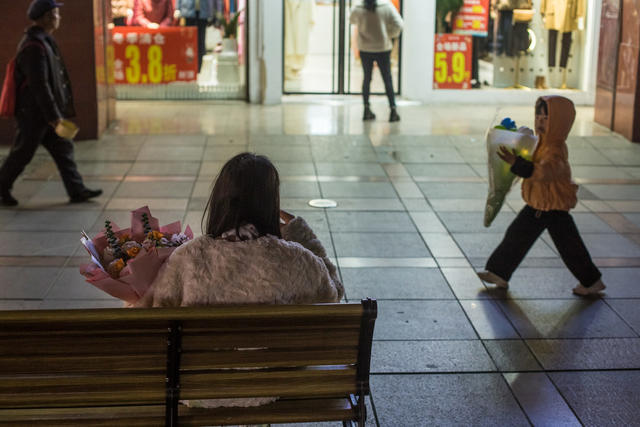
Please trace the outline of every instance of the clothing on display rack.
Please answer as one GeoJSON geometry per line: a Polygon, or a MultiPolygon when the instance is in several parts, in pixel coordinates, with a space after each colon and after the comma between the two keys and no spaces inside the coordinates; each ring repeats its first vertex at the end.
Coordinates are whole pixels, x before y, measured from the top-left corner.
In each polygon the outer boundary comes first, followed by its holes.
{"type": "Polygon", "coordinates": [[[284,4],[285,22],[285,38],[284,43],[285,65],[285,79],[289,80],[299,78],[300,73],[304,67],[305,62],[308,52],[310,35],[314,24],[315,8],[315,0],[285,0],[284,4]]]}
{"type": "Polygon", "coordinates": [[[545,29],[552,29],[564,33],[580,29],[579,20],[585,17],[586,7],[586,0],[541,0],[540,11],[543,17],[545,29]]]}
{"type": "Polygon", "coordinates": [[[176,0],[176,6],[177,16],[185,19],[185,26],[197,26],[198,40],[198,71],[200,71],[202,66],[202,59],[206,52],[206,30],[209,22],[213,22],[219,9],[217,9],[218,1],[210,0],[176,0]]]}
{"type": "MultiPolygon", "coordinates": [[[[566,68],[568,63],[569,53],[571,48],[572,40],[572,32],[563,32],[562,35],[560,59],[560,68],[566,68]]],[[[556,67],[556,50],[558,35],[558,31],[551,29],[548,32],[549,45],[548,48],[548,67],[556,67]]]]}

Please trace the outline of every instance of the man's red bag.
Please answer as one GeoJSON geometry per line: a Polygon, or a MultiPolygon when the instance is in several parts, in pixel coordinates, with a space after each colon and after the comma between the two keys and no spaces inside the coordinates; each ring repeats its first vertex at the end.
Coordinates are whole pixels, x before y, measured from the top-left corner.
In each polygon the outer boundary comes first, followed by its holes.
{"type": "Polygon", "coordinates": [[[15,70],[15,56],[7,64],[5,77],[0,98],[0,117],[5,118],[10,118],[15,115],[16,95],[17,90],[14,76],[15,70]]]}

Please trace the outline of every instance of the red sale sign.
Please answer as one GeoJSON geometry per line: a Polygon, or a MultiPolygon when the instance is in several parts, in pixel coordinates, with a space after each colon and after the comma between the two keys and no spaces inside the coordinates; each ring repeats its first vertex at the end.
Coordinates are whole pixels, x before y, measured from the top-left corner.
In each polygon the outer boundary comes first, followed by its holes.
{"type": "Polygon", "coordinates": [[[111,66],[115,84],[165,84],[177,81],[196,81],[198,71],[197,27],[174,27],[151,29],[140,27],[116,27],[112,30],[113,50],[113,62],[111,66]]]}
{"type": "Polygon", "coordinates": [[[464,0],[463,5],[455,17],[453,24],[453,32],[457,34],[473,35],[486,37],[488,34],[489,10],[489,0],[464,0]]]}
{"type": "Polygon", "coordinates": [[[439,89],[470,89],[472,41],[471,36],[454,34],[435,34],[434,65],[434,88],[439,89]]]}

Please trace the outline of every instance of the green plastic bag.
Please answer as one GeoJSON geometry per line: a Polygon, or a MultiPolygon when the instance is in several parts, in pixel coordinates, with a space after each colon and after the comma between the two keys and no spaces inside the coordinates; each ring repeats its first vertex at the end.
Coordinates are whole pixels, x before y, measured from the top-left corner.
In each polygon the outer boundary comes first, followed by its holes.
{"type": "Polygon", "coordinates": [[[494,128],[493,127],[488,130],[486,137],[486,144],[488,155],[488,171],[489,187],[484,216],[484,226],[489,227],[499,212],[504,202],[506,196],[518,178],[510,170],[511,166],[500,158],[497,153],[500,146],[505,146],[510,150],[515,148],[516,154],[527,160],[531,160],[538,139],[529,128],[522,127],[516,131],[494,128]]]}

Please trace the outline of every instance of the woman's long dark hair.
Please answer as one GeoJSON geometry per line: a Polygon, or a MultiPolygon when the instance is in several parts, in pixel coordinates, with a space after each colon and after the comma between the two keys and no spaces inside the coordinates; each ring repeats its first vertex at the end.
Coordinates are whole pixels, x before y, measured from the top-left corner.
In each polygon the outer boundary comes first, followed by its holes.
{"type": "Polygon", "coordinates": [[[205,233],[214,238],[220,237],[223,233],[229,230],[236,230],[246,224],[253,224],[261,236],[268,234],[281,237],[280,229],[279,178],[277,170],[267,157],[250,153],[242,153],[235,156],[224,165],[216,180],[205,211],[206,221],[205,233]]]}
{"type": "Polygon", "coordinates": [[[364,8],[370,11],[375,11],[377,6],[377,0],[364,0],[364,8]]]}

